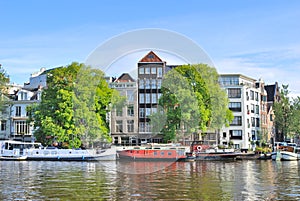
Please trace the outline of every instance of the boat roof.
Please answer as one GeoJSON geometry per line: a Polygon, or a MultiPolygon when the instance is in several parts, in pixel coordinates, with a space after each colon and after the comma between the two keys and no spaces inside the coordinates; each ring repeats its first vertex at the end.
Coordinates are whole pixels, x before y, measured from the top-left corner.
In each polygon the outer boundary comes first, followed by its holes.
{"type": "Polygon", "coordinates": [[[36,144],[40,145],[42,143],[34,142],[25,142],[13,140],[1,140],[0,142],[2,142],[12,144],[36,144]]]}

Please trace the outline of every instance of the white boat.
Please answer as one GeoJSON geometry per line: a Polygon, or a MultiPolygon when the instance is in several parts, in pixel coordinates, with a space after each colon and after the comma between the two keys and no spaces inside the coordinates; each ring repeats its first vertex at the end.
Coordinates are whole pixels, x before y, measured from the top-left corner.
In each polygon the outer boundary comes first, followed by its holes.
{"type": "Polygon", "coordinates": [[[276,149],[272,154],[271,156],[272,160],[276,160],[293,161],[300,160],[300,147],[298,146],[292,146],[286,145],[288,146],[281,146],[276,149]]]}
{"type": "Polygon", "coordinates": [[[0,160],[37,160],[42,161],[40,160],[63,161],[93,161],[116,160],[116,148],[112,147],[108,149],[103,149],[98,150],[92,149],[59,149],[55,147],[42,147],[40,143],[33,143],[16,141],[8,140],[0,141],[0,160]]]}

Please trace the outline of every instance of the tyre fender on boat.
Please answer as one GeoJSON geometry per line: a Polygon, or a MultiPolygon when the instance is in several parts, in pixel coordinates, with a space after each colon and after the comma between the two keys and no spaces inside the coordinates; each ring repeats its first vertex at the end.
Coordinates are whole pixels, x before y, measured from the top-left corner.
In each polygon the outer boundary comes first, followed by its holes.
{"type": "Polygon", "coordinates": [[[199,144],[199,146],[197,146],[197,150],[200,151],[202,150],[202,148],[199,144]]]}

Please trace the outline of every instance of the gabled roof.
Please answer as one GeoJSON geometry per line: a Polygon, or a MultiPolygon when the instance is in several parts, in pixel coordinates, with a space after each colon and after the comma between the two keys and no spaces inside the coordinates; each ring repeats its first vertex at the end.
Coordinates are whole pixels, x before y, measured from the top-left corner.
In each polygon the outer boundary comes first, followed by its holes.
{"type": "Polygon", "coordinates": [[[127,73],[123,73],[120,77],[115,80],[114,82],[135,82],[135,80],[127,73]]]}
{"type": "Polygon", "coordinates": [[[155,63],[159,63],[164,62],[152,51],[150,51],[147,55],[142,58],[139,62],[146,62],[155,63]]]}

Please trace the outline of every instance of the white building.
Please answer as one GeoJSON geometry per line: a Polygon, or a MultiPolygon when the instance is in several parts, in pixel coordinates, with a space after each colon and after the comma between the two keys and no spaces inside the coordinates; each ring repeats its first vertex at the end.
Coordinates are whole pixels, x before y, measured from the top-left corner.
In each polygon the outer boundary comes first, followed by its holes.
{"type": "Polygon", "coordinates": [[[256,141],[259,140],[259,135],[261,130],[260,125],[260,121],[261,113],[260,108],[261,100],[261,93],[260,88],[256,88],[256,80],[245,76],[240,74],[221,74],[219,78],[219,82],[222,88],[226,89],[228,95],[229,101],[229,108],[233,113],[234,119],[228,128],[223,128],[221,133],[220,140],[220,144],[228,145],[229,141],[233,143],[235,149],[247,150],[253,148],[256,141]]]}

